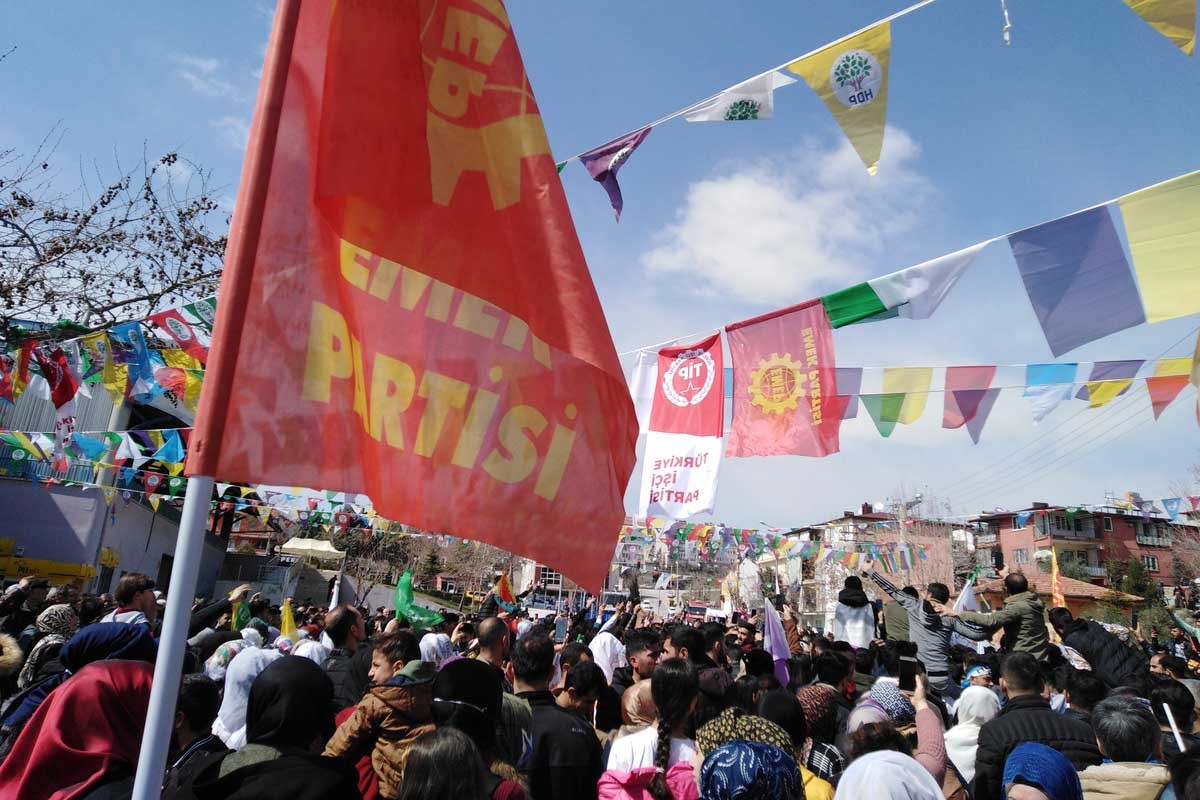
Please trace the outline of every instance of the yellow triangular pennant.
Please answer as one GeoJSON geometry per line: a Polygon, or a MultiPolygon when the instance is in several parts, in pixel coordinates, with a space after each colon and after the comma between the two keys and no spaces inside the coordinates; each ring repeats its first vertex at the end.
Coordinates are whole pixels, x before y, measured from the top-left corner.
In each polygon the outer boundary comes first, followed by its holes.
{"type": "Polygon", "coordinates": [[[1125,0],[1126,4],[1148,24],[1178,47],[1189,56],[1194,53],[1196,37],[1196,0],[1125,0]]]}
{"type": "Polygon", "coordinates": [[[153,510],[157,513],[161,499],[160,495],[156,494],[150,494],[147,498],[153,510]]]}

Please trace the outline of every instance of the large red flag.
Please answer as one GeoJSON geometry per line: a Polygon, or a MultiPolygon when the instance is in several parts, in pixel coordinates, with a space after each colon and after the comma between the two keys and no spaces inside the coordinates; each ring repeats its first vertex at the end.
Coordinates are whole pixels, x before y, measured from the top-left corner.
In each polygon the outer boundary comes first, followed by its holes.
{"type": "Polygon", "coordinates": [[[727,454],[731,457],[782,455],[824,456],[838,451],[840,418],[845,401],[837,397],[835,360],[829,319],[820,299],[807,302],[726,327],[734,372],[734,408],[727,454]]]}
{"type": "Polygon", "coordinates": [[[187,471],[217,478],[368,493],[382,515],[432,531],[489,542],[553,566],[592,591],[603,581],[623,520],[622,496],[634,464],[637,427],[624,378],[565,202],[540,115],[501,0],[343,0],[281,5],[266,66],[238,198],[205,384],[187,471]]]}

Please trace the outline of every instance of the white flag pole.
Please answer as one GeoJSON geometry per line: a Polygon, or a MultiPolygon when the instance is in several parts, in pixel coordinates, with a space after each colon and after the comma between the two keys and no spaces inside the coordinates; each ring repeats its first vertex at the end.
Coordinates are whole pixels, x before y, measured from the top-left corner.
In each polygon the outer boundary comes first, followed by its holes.
{"type": "Polygon", "coordinates": [[[159,643],[147,718],[142,738],[133,793],[133,800],[156,800],[160,795],[170,741],[188,631],[215,478],[204,476],[193,476],[188,479],[181,522],[159,643]]]}

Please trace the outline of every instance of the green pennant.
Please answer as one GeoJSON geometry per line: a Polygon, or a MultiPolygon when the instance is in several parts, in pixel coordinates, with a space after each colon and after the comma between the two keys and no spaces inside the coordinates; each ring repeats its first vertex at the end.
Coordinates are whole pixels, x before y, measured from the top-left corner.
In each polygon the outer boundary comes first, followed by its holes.
{"type": "Polygon", "coordinates": [[[247,602],[242,601],[234,604],[234,608],[231,625],[231,630],[237,632],[242,630],[249,625],[251,618],[249,606],[247,602]]]}
{"type": "Polygon", "coordinates": [[[569,162],[567,161],[556,164],[556,173],[560,174],[569,162]]]}
{"type": "Polygon", "coordinates": [[[860,399],[870,416],[881,436],[885,438],[890,437],[899,419],[906,395],[902,393],[888,393],[890,394],[866,395],[861,395],[860,399]]]}

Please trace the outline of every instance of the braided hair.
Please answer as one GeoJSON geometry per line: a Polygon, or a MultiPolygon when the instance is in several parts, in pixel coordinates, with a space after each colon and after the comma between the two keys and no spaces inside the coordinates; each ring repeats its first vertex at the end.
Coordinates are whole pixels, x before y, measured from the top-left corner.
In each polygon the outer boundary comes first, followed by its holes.
{"type": "Polygon", "coordinates": [[[672,731],[686,721],[699,694],[699,682],[696,670],[689,660],[673,657],[658,664],[651,679],[651,693],[657,712],[657,740],[654,765],[657,772],[648,787],[649,794],[656,800],[675,800],[666,782],[666,771],[669,763],[672,731]]]}

